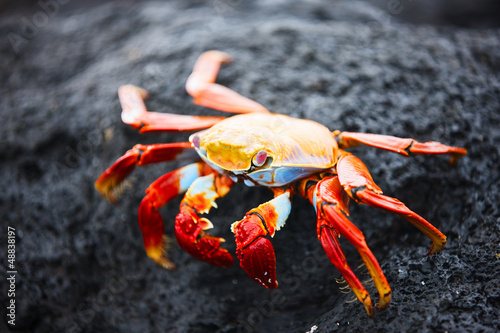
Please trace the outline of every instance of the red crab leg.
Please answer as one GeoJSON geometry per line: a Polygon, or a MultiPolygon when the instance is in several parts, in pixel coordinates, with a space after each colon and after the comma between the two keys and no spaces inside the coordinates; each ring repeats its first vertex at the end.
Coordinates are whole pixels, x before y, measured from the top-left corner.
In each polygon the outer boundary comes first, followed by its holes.
{"type": "Polygon", "coordinates": [[[177,159],[196,159],[197,156],[189,142],[181,142],[179,143],[158,144],[148,145],[136,145],[122,156],[115,163],[102,173],[95,183],[95,187],[101,194],[111,202],[115,203],[120,189],[120,185],[127,176],[134,170],[136,166],[141,166],[149,164],[177,159]]]}
{"type": "Polygon", "coordinates": [[[240,265],[251,278],[258,283],[266,288],[273,289],[277,287],[278,283],[276,279],[276,263],[274,250],[270,241],[264,237],[268,235],[273,237],[276,231],[280,229],[285,223],[291,210],[290,191],[285,191],[275,190],[275,198],[249,211],[242,220],[233,223],[231,228],[235,236],[237,251],[237,256],[240,261],[240,265]]]}
{"type": "Polygon", "coordinates": [[[215,237],[205,232],[205,230],[213,228],[212,224],[208,219],[199,217],[198,214],[208,213],[211,207],[216,207],[215,200],[220,197],[224,196],[230,189],[234,182],[227,177],[211,171],[213,172],[197,179],[192,184],[181,202],[180,211],[175,220],[175,232],[176,238],[181,248],[197,259],[217,266],[228,267],[234,264],[234,260],[227,250],[220,247],[220,243],[225,241],[223,238],[215,237]]]}
{"type": "Polygon", "coordinates": [[[167,269],[173,269],[176,265],[167,257],[167,239],[164,233],[164,227],[163,220],[158,210],[176,196],[186,191],[189,187],[197,178],[213,171],[202,162],[191,164],[163,175],[150,185],[146,191],[146,195],[140,204],[138,216],[140,226],[147,255],[151,258],[158,264],[167,269]]]}
{"type": "MultiPolygon", "coordinates": [[[[359,300],[364,304],[366,312],[370,317],[374,312],[372,302],[368,293],[347,263],[339,242],[337,238],[339,234],[345,237],[358,251],[370,274],[379,293],[379,298],[378,309],[383,309],[388,306],[391,298],[391,290],[378,262],[366,243],[365,238],[361,231],[347,218],[348,214],[348,203],[349,199],[343,190],[336,175],[335,177],[322,179],[316,186],[315,193],[316,201],[315,205],[318,213],[318,236],[330,260],[339,270],[359,300]]],[[[313,201],[314,197],[308,198],[313,201]]]]}
{"type": "Polygon", "coordinates": [[[359,202],[395,213],[403,217],[411,223],[427,236],[433,242],[428,254],[440,252],[446,244],[446,236],[426,220],[406,207],[402,202],[394,198],[383,195],[381,190],[374,182],[368,170],[361,160],[350,154],[346,153],[340,159],[337,165],[337,169],[339,180],[343,187],[350,197],[359,202]]]}
{"type": "Polygon", "coordinates": [[[129,125],[135,129],[140,129],[140,133],[156,131],[184,131],[201,129],[210,127],[215,124],[226,118],[223,117],[194,116],[163,113],[147,111],[144,101],[148,96],[148,92],[141,88],[131,85],[124,85],[119,88],[118,92],[121,105],[123,110],[121,116],[124,123],[129,125]]]}
{"type": "Polygon", "coordinates": [[[220,68],[221,64],[226,64],[231,61],[231,57],[226,53],[218,51],[209,51],[200,55],[195,65],[192,73],[189,77],[186,83],[186,90],[194,99],[195,104],[225,112],[238,113],[261,112],[269,112],[264,106],[252,100],[247,98],[232,90],[215,82],[218,73],[220,68]]]}
{"type": "Polygon", "coordinates": [[[412,154],[451,154],[450,164],[454,164],[458,159],[467,153],[466,149],[458,147],[447,146],[438,142],[431,141],[422,143],[410,138],[400,138],[391,136],[365,133],[343,132],[336,131],[332,134],[336,135],[336,139],[339,144],[340,148],[347,148],[362,144],[399,153],[405,156],[409,156],[412,154]]]}

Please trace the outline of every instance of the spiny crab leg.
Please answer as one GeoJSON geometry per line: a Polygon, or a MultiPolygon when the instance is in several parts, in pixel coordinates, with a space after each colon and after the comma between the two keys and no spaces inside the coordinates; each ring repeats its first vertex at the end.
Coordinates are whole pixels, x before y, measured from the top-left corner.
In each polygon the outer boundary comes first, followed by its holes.
{"type": "Polygon", "coordinates": [[[344,156],[341,157],[337,165],[337,170],[340,182],[349,196],[358,202],[366,204],[392,212],[402,216],[430,238],[433,243],[428,254],[440,252],[446,244],[446,236],[422,217],[409,209],[400,201],[394,198],[383,195],[381,190],[374,182],[369,172],[366,167],[360,159],[350,154],[344,152],[344,156]]]}
{"type": "Polygon", "coordinates": [[[318,237],[331,263],[338,269],[353,292],[358,299],[363,304],[368,315],[371,316],[374,314],[373,304],[369,294],[348,264],[344,253],[338,239],[340,235],[336,230],[333,224],[327,220],[322,218],[318,218],[318,237]]]}
{"type": "Polygon", "coordinates": [[[144,100],[148,98],[148,92],[144,89],[131,85],[124,85],[119,88],[118,92],[121,105],[123,110],[121,116],[124,123],[129,125],[135,129],[139,129],[140,133],[156,131],[181,131],[196,130],[210,127],[226,118],[223,117],[197,116],[182,115],[147,111],[144,100]]]}
{"type": "Polygon", "coordinates": [[[190,185],[199,177],[213,171],[206,166],[206,164],[200,162],[191,164],[163,175],[150,185],[146,191],[146,195],[140,204],[138,216],[139,222],[139,226],[142,232],[145,249],[148,256],[161,266],[167,269],[173,269],[176,265],[168,258],[166,238],[164,234],[164,227],[163,220],[158,210],[176,196],[187,191],[190,185]]]}
{"type": "Polygon", "coordinates": [[[285,223],[291,209],[290,194],[292,193],[288,190],[283,192],[276,189],[275,194],[275,198],[249,211],[242,220],[233,223],[231,228],[235,236],[237,251],[237,256],[240,261],[240,265],[251,278],[258,283],[266,288],[273,289],[279,285],[276,279],[276,262],[274,250],[270,241],[264,237],[268,235],[273,237],[276,231],[280,229],[285,223]]]}
{"type": "Polygon", "coordinates": [[[395,152],[408,157],[412,154],[418,155],[421,154],[451,154],[450,164],[454,164],[459,158],[467,154],[467,150],[463,148],[444,145],[438,142],[432,141],[422,143],[410,138],[400,138],[392,136],[365,133],[345,132],[335,131],[333,134],[335,136],[340,148],[347,148],[362,144],[370,146],[395,152]]]}
{"type": "Polygon", "coordinates": [[[120,185],[127,176],[134,170],[136,166],[140,166],[177,159],[179,160],[186,159],[196,160],[197,156],[192,147],[190,142],[182,142],[178,143],[157,144],[149,145],[144,145],[138,144],[128,151],[106,170],[101,175],[95,182],[95,187],[103,197],[114,203],[117,201],[117,197],[119,193],[120,185]]]}
{"type": "Polygon", "coordinates": [[[312,201],[316,198],[315,204],[318,216],[318,236],[330,260],[339,270],[353,291],[356,296],[363,304],[368,315],[372,316],[374,313],[373,305],[370,296],[366,290],[347,263],[343,252],[337,238],[339,234],[345,237],[358,251],[370,274],[379,293],[378,309],[384,309],[389,305],[391,297],[391,290],[386,278],[382,271],[378,262],[366,243],[365,238],[361,231],[347,218],[348,214],[348,198],[342,188],[336,176],[330,178],[326,178],[317,183],[314,195],[309,198],[312,201]]]}
{"type": "Polygon", "coordinates": [[[225,249],[220,247],[220,243],[225,241],[223,238],[215,237],[204,231],[213,228],[212,224],[208,219],[199,217],[198,214],[203,214],[208,213],[211,207],[216,207],[215,200],[227,194],[234,182],[224,175],[213,172],[197,179],[192,183],[180,204],[180,211],[175,220],[175,233],[179,246],[196,259],[207,262],[211,264],[223,267],[228,267],[234,265],[234,260],[229,252],[225,249]]]}
{"type": "Polygon", "coordinates": [[[247,98],[232,90],[215,82],[218,73],[221,65],[231,62],[231,57],[226,53],[218,51],[207,51],[200,56],[195,64],[193,71],[186,83],[186,90],[194,99],[195,104],[221,111],[235,113],[264,112],[269,112],[264,106],[252,100],[247,98]]]}

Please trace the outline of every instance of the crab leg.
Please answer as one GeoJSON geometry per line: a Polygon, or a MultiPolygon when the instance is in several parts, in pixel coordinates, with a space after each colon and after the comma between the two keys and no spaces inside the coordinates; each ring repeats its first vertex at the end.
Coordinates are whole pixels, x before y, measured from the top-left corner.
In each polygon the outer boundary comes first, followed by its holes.
{"type": "Polygon", "coordinates": [[[176,238],[181,248],[197,259],[215,265],[224,267],[228,267],[234,264],[234,260],[227,250],[220,247],[220,243],[225,241],[223,238],[215,237],[205,232],[205,230],[213,228],[212,224],[208,219],[199,217],[198,214],[208,213],[211,207],[216,207],[215,200],[227,194],[234,182],[226,176],[216,173],[212,169],[212,172],[195,180],[189,188],[180,205],[180,211],[175,220],[175,232],[176,238]]]}
{"type": "Polygon", "coordinates": [[[124,123],[129,125],[135,129],[139,129],[140,133],[156,131],[184,131],[201,129],[210,127],[215,124],[226,118],[223,117],[194,116],[163,113],[147,111],[144,100],[148,98],[148,92],[144,89],[131,85],[124,85],[119,88],[118,92],[121,105],[123,110],[121,116],[124,123]]]}
{"type": "Polygon", "coordinates": [[[233,223],[231,229],[235,235],[237,250],[237,256],[240,261],[240,265],[253,280],[266,288],[273,289],[279,285],[276,279],[276,263],[274,250],[270,241],[264,237],[268,235],[273,237],[276,231],[280,229],[285,223],[291,210],[290,191],[275,190],[275,198],[249,211],[242,220],[233,223]]]}
{"type": "Polygon", "coordinates": [[[218,51],[208,51],[200,55],[195,65],[193,71],[186,83],[186,90],[194,99],[195,104],[225,112],[238,113],[263,112],[269,112],[264,106],[252,100],[247,98],[232,90],[215,82],[218,73],[221,65],[231,62],[231,57],[226,53],[218,51]]]}
{"type": "Polygon", "coordinates": [[[373,134],[335,131],[333,134],[335,135],[340,148],[347,148],[362,144],[399,153],[405,156],[424,154],[451,154],[450,164],[454,164],[458,159],[467,153],[466,149],[458,147],[449,146],[433,141],[422,143],[410,138],[400,138],[392,136],[373,134]]]}
{"type": "Polygon", "coordinates": [[[428,254],[440,252],[446,244],[446,236],[426,220],[406,207],[402,202],[394,198],[383,195],[381,190],[374,182],[369,172],[363,162],[356,157],[345,152],[337,164],[337,170],[340,182],[349,196],[358,202],[389,211],[397,214],[403,217],[411,223],[427,236],[433,242],[428,254]]]}
{"type": "Polygon", "coordinates": [[[370,296],[347,263],[343,251],[337,238],[339,234],[345,237],[358,251],[370,274],[379,293],[378,309],[383,309],[388,306],[391,298],[391,290],[378,262],[366,243],[365,238],[361,231],[347,218],[348,214],[348,204],[349,200],[342,188],[337,177],[322,179],[316,186],[315,191],[313,196],[309,195],[309,200],[315,205],[318,216],[318,221],[317,228],[318,236],[330,260],[340,271],[358,299],[364,304],[366,312],[370,316],[374,314],[373,305],[370,296]]]}
{"type": "Polygon", "coordinates": [[[176,196],[186,191],[193,182],[199,177],[213,171],[207,167],[204,163],[198,162],[186,166],[163,175],[150,185],[146,191],[146,195],[140,204],[138,216],[139,222],[139,226],[142,232],[145,247],[147,255],[151,258],[158,264],[167,269],[173,269],[176,265],[167,257],[167,239],[164,233],[164,227],[163,220],[158,210],[176,196]]]}
{"type": "Polygon", "coordinates": [[[187,159],[196,160],[197,156],[189,142],[182,142],[178,143],[157,144],[149,145],[136,145],[122,156],[115,163],[102,173],[95,183],[95,187],[105,198],[114,203],[117,201],[117,197],[120,191],[120,185],[127,176],[134,170],[136,166],[141,166],[153,163],[168,161],[176,159],[187,159]]]}

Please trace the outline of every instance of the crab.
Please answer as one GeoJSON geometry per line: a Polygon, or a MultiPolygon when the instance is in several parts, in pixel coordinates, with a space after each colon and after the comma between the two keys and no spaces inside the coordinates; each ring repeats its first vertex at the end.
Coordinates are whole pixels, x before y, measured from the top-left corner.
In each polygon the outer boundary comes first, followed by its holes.
{"type": "Polygon", "coordinates": [[[163,175],[150,185],[139,207],[138,218],[147,256],[166,269],[176,268],[167,251],[168,241],[159,209],[176,196],[185,192],[175,223],[175,236],[180,247],[196,259],[226,268],[234,264],[233,256],[222,246],[223,238],[213,236],[206,231],[214,227],[210,220],[200,216],[216,206],[215,200],[227,194],[235,183],[243,183],[248,186],[264,186],[273,191],[274,198],[248,211],[242,219],[232,224],[231,229],[235,236],[236,252],[240,265],[251,278],[262,286],[272,289],[277,287],[275,254],[270,240],[285,224],[291,210],[291,199],[294,194],[300,195],[312,204],[317,214],[317,236],[329,259],[340,272],[370,317],[375,313],[370,295],[348,264],[339,240],[341,235],[358,250],[379,294],[377,308],[381,310],[389,305],[391,298],[391,288],[377,260],[368,246],[362,233],[349,217],[349,200],[375,207],[400,215],[407,220],[427,236],[433,242],[428,254],[441,252],[446,243],[446,236],[431,224],[397,199],[384,195],[361,160],[343,149],[359,145],[371,146],[408,156],[424,154],[450,154],[452,164],[468,152],[464,148],[449,146],[433,141],[421,143],[413,139],[374,134],[332,131],[317,122],[271,113],[263,106],[222,85],[215,83],[221,65],[229,63],[232,59],[226,52],[208,51],[199,57],[186,84],[187,93],[193,97],[195,104],[225,112],[240,114],[231,117],[195,116],[162,113],[147,111],[144,101],[148,96],[147,90],[131,85],[120,86],[118,93],[122,108],[122,121],[141,132],[202,130],[190,135],[188,142],[136,145],[121,157],[96,180],[95,187],[108,200],[116,202],[125,179],[137,166],[174,160],[191,160],[192,163],[163,175]]]}

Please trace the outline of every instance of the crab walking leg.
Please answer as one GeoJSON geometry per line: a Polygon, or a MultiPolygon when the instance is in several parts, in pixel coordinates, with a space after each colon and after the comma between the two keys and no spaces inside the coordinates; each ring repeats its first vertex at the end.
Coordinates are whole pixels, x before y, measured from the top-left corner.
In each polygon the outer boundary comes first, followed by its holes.
{"type": "Polygon", "coordinates": [[[359,202],[395,213],[403,217],[411,223],[427,236],[433,243],[428,254],[440,252],[446,244],[447,240],[445,235],[422,217],[409,209],[400,201],[394,198],[383,195],[381,190],[374,182],[369,172],[363,162],[356,157],[348,153],[344,153],[345,155],[341,157],[337,165],[339,180],[343,187],[350,197],[359,202]]]}
{"type": "Polygon", "coordinates": [[[316,197],[316,206],[318,217],[318,236],[331,262],[338,268],[357,297],[364,304],[366,312],[370,317],[374,312],[371,299],[368,293],[347,263],[337,238],[338,234],[344,236],[349,242],[355,246],[367,268],[379,293],[378,309],[384,309],[389,305],[391,297],[391,289],[384,274],[377,260],[369,248],[361,231],[347,218],[348,212],[348,198],[342,188],[336,176],[321,180],[316,186],[315,195],[309,200],[313,201],[316,197]]]}
{"type": "Polygon", "coordinates": [[[362,302],[368,315],[371,316],[374,314],[373,304],[370,296],[360,281],[347,263],[344,253],[338,240],[340,236],[333,225],[324,219],[318,218],[318,237],[330,261],[337,268],[344,278],[345,280],[360,302],[362,302]]]}
{"type": "Polygon", "coordinates": [[[290,199],[291,193],[289,190],[284,191],[275,190],[275,198],[249,211],[242,220],[233,223],[231,229],[235,236],[237,251],[237,256],[240,261],[240,265],[251,278],[258,283],[266,288],[273,289],[277,287],[278,283],[276,279],[276,262],[274,250],[270,241],[264,237],[268,235],[273,237],[276,231],[280,229],[285,223],[289,215],[291,208],[291,203],[290,199]]]}
{"type": "Polygon", "coordinates": [[[193,71],[186,83],[186,90],[194,99],[195,104],[221,111],[234,113],[269,112],[265,107],[258,103],[241,95],[238,93],[224,86],[215,83],[215,81],[221,65],[231,62],[231,57],[226,53],[218,51],[208,51],[200,55],[193,69],[193,71]]]}
{"type": "Polygon", "coordinates": [[[347,148],[362,144],[370,146],[395,152],[408,157],[412,154],[451,154],[450,164],[454,164],[458,159],[467,153],[466,149],[458,147],[449,146],[433,141],[422,143],[410,138],[400,138],[392,136],[373,134],[335,131],[333,134],[335,135],[340,148],[347,148]]]}
{"type": "Polygon", "coordinates": [[[208,213],[211,207],[216,207],[215,200],[227,194],[234,182],[226,176],[213,172],[197,179],[190,186],[180,205],[180,213],[176,216],[175,223],[175,234],[180,247],[196,259],[207,262],[211,264],[223,267],[228,267],[234,265],[234,260],[227,250],[220,247],[220,243],[225,241],[223,238],[215,237],[204,231],[213,228],[212,224],[208,219],[199,217],[198,214],[208,213]]]}
{"type": "Polygon", "coordinates": [[[145,249],[148,256],[161,266],[167,269],[173,269],[176,265],[167,257],[167,239],[164,233],[164,227],[163,220],[158,210],[177,195],[184,193],[195,180],[208,172],[213,172],[203,163],[199,162],[191,164],[168,173],[162,176],[150,185],[146,191],[146,195],[143,199],[140,205],[138,214],[139,226],[142,232],[145,249]]]}
{"type": "Polygon", "coordinates": [[[163,113],[147,111],[144,100],[148,98],[148,92],[141,88],[131,85],[124,85],[119,88],[118,92],[121,105],[123,110],[121,115],[122,121],[135,129],[139,129],[140,133],[156,131],[181,131],[196,130],[210,127],[226,118],[223,117],[194,116],[163,113]]]}
{"type": "Polygon", "coordinates": [[[128,151],[106,170],[101,175],[95,182],[95,187],[99,192],[103,196],[114,204],[120,191],[120,185],[127,176],[134,170],[136,166],[141,166],[153,163],[175,160],[191,159],[192,161],[199,158],[193,149],[190,142],[181,142],[179,143],[173,143],[145,145],[138,144],[128,151]]]}

